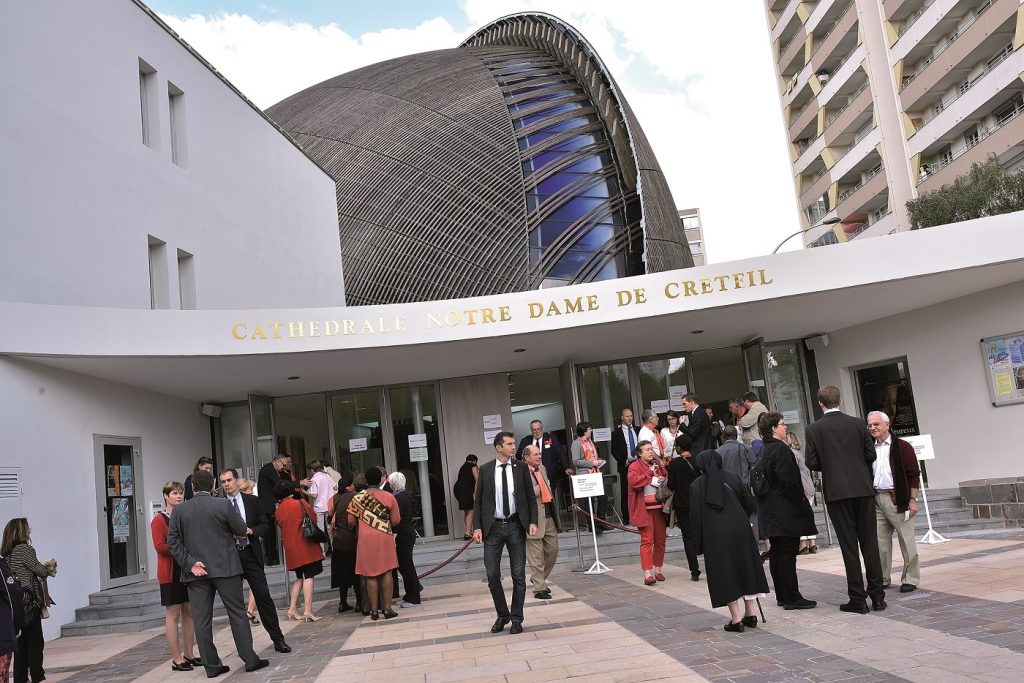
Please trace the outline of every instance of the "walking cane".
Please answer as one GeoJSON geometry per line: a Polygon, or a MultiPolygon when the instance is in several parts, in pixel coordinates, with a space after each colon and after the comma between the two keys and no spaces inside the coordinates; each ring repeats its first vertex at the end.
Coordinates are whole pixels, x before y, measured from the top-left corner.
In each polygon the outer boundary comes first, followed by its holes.
{"type": "Polygon", "coordinates": [[[755,599],[759,609],[762,623],[767,623],[764,614],[763,608],[760,602],[759,596],[755,598],[755,599]]]}

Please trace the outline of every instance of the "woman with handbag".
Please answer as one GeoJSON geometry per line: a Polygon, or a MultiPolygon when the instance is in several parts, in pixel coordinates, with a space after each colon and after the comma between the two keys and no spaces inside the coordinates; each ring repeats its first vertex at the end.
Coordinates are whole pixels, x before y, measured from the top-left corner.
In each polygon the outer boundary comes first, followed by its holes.
{"type": "Polygon", "coordinates": [[[627,470],[629,517],[630,521],[636,525],[640,532],[640,550],[641,566],[645,575],[644,584],[650,586],[659,581],[665,581],[665,577],[661,571],[664,561],[666,538],[666,522],[662,503],[657,501],[657,490],[667,476],[665,467],[656,456],[650,441],[642,440],[636,446],[637,459],[632,462],[627,470]]]}
{"type": "MultiPolygon", "coordinates": [[[[393,528],[401,522],[401,513],[397,502],[392,494],[379,489],[384,476],[380,468],[372,467],[365,472],[367,489],[355,496],[347,508],[349,525],[358,525],[356,563],[356,572],[367,580],[367,598],[370,604],[370,618],[378,621],[383,596],[386,601],[392,596],[394,587],[392,570],[398,567],[396,543],[393,528]]],[[[399,615],[388,605],[382,609],[385,619],[391,619],[399,615]]]]}
{"type": "Polygon", "coordinates": [[[357,492],[366,488],[362,482],[363,474],[354,479],[350,474],[343,474],[337,483],[338,491],[328,504],[330,526],[332,538],[331,587],[339,590],[338,614],[354,609],[348,602],[349,588],[354,588],[356,610],[361,613],[363,609],[361,588],[355,571],[356,557],[356,527],[348,522],[347,507],[357,492]]]}
{"type": "Polygon", "coordinates": [[[322,573],[324,555],[320,545],[327,536],[316,524],[315,512],[301,491],[297,489],[280,502],[275,514],[275,521],[280,528],[287,570],[295,572],[296,578],[291,588],[288,615],[289,620],[312,622],[319,621],[320,617],[313,615],[314,577],[322,573]],[[297,609],[300,590],[304,599],[304,613],[300,616],[297,609]]]}
{"type": "Polygon", "coordinates": [[[172,671],[189,671],[202,663],[193,653],[194,627],[189,600],[187,585],[181,581],[181,570],[171,553],[167,544],[170,517],[173,509],[184,501],[184,490],[182,482],[166,482],[162,489],[165,509],[155,515],[151,522],[152,542],[157,553],[158,579],[160,589],[161,605],[165,607],[165,636],[172,658],[172,671]],[[178,631],[179,617],[181,624],[182,644],[184,648],[179,648],[178,631]]]}
{"type": "Polygon", "coordinates": [[[31,543],[31,530],[26,518],[14,518],[6,525],[0,545],[0,554],[7,559],[11,570],[22,585],[25,610],[24,622],[17,640],[17,646],[14,657],[14,669],[15,683],[27,683],[30,676],[33,683],[39,683],[45,679],[43,664],[43,650],[44,644],[41,621],[43,610],[47,607],[40,578],[56,576],[57,562],[52,558],[42,563],[38,561],[36,552],[31,543]]]}

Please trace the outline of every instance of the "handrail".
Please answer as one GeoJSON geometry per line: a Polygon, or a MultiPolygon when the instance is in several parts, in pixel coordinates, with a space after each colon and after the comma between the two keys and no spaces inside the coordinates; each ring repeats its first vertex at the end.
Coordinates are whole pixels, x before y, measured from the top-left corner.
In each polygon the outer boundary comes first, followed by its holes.
{"type": "Polygon", "coordinates": [[[925,12],[933,4],[935,0],[927,0],[923,6],[916,12],[908,18],[898,30],[898,37],[902,37],[925,12]]]}
{"type": "Polygon", "coordinates": [[[826,128],[840,116],[856,99],[867,87],[869,83],[868,79],[865,79],[861,86],[851,95],[849,96],[848,101],[831,116],[825,123],[826,128]]]}
{"type": "Polygon", "coordinates": [[[812,51],[812,58],[817,54],[820,47],[827,39],[836,28],[841,21],[845,18],[846,14],[854,4],[854,0],[852,0],[840,11],[839,15],[832,25],[819,40],[816,41],[816,45],[812,51]]]}
{"type": "Polygon", "coordinates": [[[833,167],[842,159],[862,140],[870,133],[877,129],[877,126],[873,126],[866,131],[859,132],[850,145],[844,150],[842,154],[836,157],[833,167]]]}
{"type": "Polygon", "coordinates": [[[949,165],[954,161],[962,156],[971,149],[985,139],[1010,123],[1024,112],[1024,101],[1015,105],[1013,110],[999,119],[994,125],[986,129],[978,131],[978,136],[977,140],[960,149],[957,153],[942,161],[936,162],[932,164],[925,164],[928,168],[922,180],[927,178],[949,165]]]}
{"type": "Polygon", "coordinates": [[[961,35],[975,23],[992,5],[992,0],[986,0],[980,10],[964,25],[956,29],[956,34],[952,39],[948,40],[938,49],[932,52],[922,65],[919,63],[914,73],[904,79],[901,86],[901,90],[906,88],[919,75],[940,55],[951,45],[957,41],[961,35]]]}
{"type": "Polygon", "coordinates": [[[922,125],[926,124],[938,116],[948,106],[958,99],[987,75],[993,71],[995,67],[1010,56],[1014,51],[1012,42],[1005,44],[1003,49],[992,58],[987,63],[980,74],[973,79],[969,80],[965,85],[958,86],[957,92],[948,100],[940,100],[933,106],[937,107],[928,113],[922,118],[922,125]]]}
{"type": "Polygon", "coordinates": [[[880,164],[871,170],[861,179],[859,183],[844,192],[839,196],[837,204],[842,202],[862,187],[884,169],[884,164],[880,164]]]}

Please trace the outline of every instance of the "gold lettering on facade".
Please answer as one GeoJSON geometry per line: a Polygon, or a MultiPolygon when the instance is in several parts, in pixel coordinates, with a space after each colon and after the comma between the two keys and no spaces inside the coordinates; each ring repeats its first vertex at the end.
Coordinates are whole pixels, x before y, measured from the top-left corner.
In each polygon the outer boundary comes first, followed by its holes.
{"type": "Polygon", "coordinates": [[[739,289],[744,288],[743,280],[744,274],[742,273],[733,273],[732,276],[734,283],[734,289],[739,289]]]}
{"type": "Polygon", "coordinates": [[[673,299],[678,298],[679,294],[678,292],[679,286],[679,282],[670,282],[665,285],[664,292],[665,296],[669,299],[673,299]]]}
{"type": "Polygon", "coordinates": [[[437,315],[431,313],[427,313],[427,329],[440,328],[444,326],[441,317],[437,315]]]}
{"type": "Polygon", "coordinates": [[[231,327],[231,332],[232,336],[237,340],[242,340],[246,339],[247,335],[247,326],[243,323],[237,323],[231,327]]]}
{"type": "Polygon", "coordinates": [[[544,308],[542,304],[538,303],[528,303],[529,312],[529,316],[532,320],[534,318],[541,317],[544,313],[544,308]]]}
{"type": "Polygon", "coordinates": [[[261,326],[257,325],[254,328],[253,333],[251,337],[252,340],[266,340],[267,336],[261,326]]]}
{"type": "Polygon", "coordinates": [[[356,334],[353,321],[348,319],[342,321],[344,335],[354,335],[356,334]]]}
{"type": "Polygon", "coordinates": [[[758,273],[760,277],[760,284],[765,285],[773,283],[773,279],[767,278],[765,269],[759,269],[758,273]]]}
{"type": "Polygon", "coordinates": [[[692,280],[688,280],[683,282],[685,294],[688,297],[692,295],[695,296],[697,295],[696,287],[696,283],[692,280]]]}
{"type": "Polygon", "coordinates": [[[724,275],[720,275],[713,278],[719,282],[719,291],[726,291],[726,280],[728,276],[724,275]]]}
{"type": "Polygon", "coordinates": [[[320,337],[320,321],[311,321],[308,323],[309,329],[309,337],[320,337]]]}
{"type": "Polygon", "coordinates": [[[468,325],[477,325],[474,315],[475,316],[477,312],[475,309],[465,309],[464,313],[466,317],[468,325]]]}
{"type": "Polygon", "coordinates": [[[275,322],[270,324],[270,326],[273,331],[273,339],[280,339],[280,331],[283,325],[275,322]]]}
{"type": "Polygon", "coordinates": [[[404,317],[400,316],[394,316],[395,328],[396,331],[406,331],[406,321],[404,317]]]}
{"type": "Polygon", "coordinates": [[[494,316],[494,311],[490,308],[485,308],[481,310],[482,320],[484,324],[496,322],[494,316]]]}
{"type": "Polygon", "coordinates": [[[359,333],[363,334],[374,333],[375,331],[372,324],[369,320],[364,320],[359,333]]]}
{"type": "Polygon", "coordinates": [[[713,290],[712,291],[711,280],[708,278],[700,278],[701,294],[710,294],[713,290]]]}
{"type": "Polygon", "coordinates": [[[510,306],[499,306],[499,318],[501,322],[510,321],[511,319],[510,306]]]}
{"type": "Polygon", "coordinates": [[[289,337],[292,338],[299,337],[303,337],[304,335],[303,323],[299,322],[288,322],[289,337]]]}
{"type": "Polygon", "coordinates": [[[340,326],[338,322],[334,320],[325,321],[324,332],[325,336],[336,336],[340,330],[340,326]]]}

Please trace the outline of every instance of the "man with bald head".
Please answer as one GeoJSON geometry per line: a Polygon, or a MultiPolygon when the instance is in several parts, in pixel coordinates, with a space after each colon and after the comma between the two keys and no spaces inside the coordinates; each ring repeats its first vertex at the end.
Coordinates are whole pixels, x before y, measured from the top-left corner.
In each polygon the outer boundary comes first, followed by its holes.
{"type": "Polygon", "coordinates": [[[537,509],[537,524],[536,533],[527,535],[526,546],[527,561],[530,566],[534,597],[543,600],[552,598],[547,585],[547,579],[557,560],[558,550],[558,518],[556,514],[552,487],[545,468],[540,450],[535,445],[527,445],[523,451],[523,459],[529,469],[530,479],[535,493],[537,509]]]}

